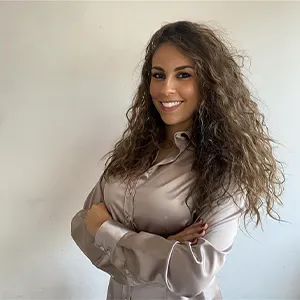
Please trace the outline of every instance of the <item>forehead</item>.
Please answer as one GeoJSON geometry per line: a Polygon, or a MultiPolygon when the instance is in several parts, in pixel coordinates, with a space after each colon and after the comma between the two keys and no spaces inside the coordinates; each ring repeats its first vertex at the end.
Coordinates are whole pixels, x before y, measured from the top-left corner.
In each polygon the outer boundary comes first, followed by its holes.
{"type": "Polygon", "coordinates": [[[156,51],[155,52],[152,59],[152,65],[158,65],[167,68],[169,67],[174,68],[183,65],[192,65],[193,67],[194,63],[193,60],[182,53],[178,48],[173,45],[169,43],[165,43],[161,45],[160,45],[156,51]]]}

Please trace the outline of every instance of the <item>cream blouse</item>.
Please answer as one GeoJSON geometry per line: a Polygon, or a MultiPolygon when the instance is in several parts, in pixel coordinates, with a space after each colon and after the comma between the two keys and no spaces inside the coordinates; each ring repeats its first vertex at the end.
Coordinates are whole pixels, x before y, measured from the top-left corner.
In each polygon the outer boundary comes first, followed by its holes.
{"type": "Polygon", "coordinates": [[[111,276],[106,300],[177,300],[181,299],[208,300],[218,300],[222,298],[215,276],[225,263],[226,256],[232,248],[233,242],[238,230],[240,217],[243,211],[244,202],[241,197],[235,195],[235,201],[231,198],[226,199],[211,212],[201,216],[195,216],[185,204],[185,200],[195,175],[191,168],[194,157],[194,149],[187,132],[177,132],[174,137],[177,148],[160,162],[155,164],[141,176],[130,184],[117,181],[102,182],[98,181],[88,196],[82,209],[73,218],[71,224],[71,234],[77,245],[96,267],[107,273],[111,276]],[[114,220],[107,221],[100,227],[94,239],[85,228],[84,216],[93,203],[99,203],[104,201],[114,220]],[[169,236],[179,232],[200,218],[204,220],[209,226],[204,238],[200,238],[196,245],[186,242],[182,243],[165,239],[169,236]],[[101,183],[105,193],[101,193],[101,183]]]}

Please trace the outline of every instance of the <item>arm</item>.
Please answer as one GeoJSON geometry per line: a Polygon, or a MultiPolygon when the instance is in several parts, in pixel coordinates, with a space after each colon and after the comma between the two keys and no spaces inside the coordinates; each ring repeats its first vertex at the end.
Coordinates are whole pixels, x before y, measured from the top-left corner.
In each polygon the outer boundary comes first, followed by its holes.
{"type": "Polygon", "coordinates": [[[110,261],[105,251],[100,249],[96,247],[94,243],[95,239],[88,231],[86,227],[84,218],[89,208],[94,204],[99,204],[104,201],[101,186],[103,189],[104,183],[99,180],[92,190],[89,194],[84,204],[83,209],[78,212],[73,218],[71,222],[71,235],[73,239],[77,245],[96,267],[111,275],[118,282],[122,284],[126,284],[126,279],[122,274],[110,261]]]}
{"type": "MultiPolygon", "coordinates": [[[[239,206],[235,205],[232,199],[225,200],[221,206],[220,206],[205,220],[209,225],[205,238],[200,238],[197,244],[192,246],[190,243],[180,243],[176,241],[167,240],[160,236],[144,232],[137,233],[128,229],[121,224],[113,220],[105,222],[99,229],[95,238],[95,247],[106,250],[105,258],[121,272],[126,280],[126,284],[132,286],[147,283],[156,283],[166,287],[175,294],[187,297],[192,297],[201,293],[211,281],[221,268],[225,262],[226,256],[230,251],[239,226],[239,220],[243,207],[243,203],[241,199],[235,199],[239,206]]],[[[98,261],[97,267],[102,268],[102,261],[98,261]]]]}
{"type": "Polygon", "coordinates": [[[231,249],[238,227],[242,206],[242,201],[235,200],[241,207],[236,206],[232,200],[224,201],[224,204],[207,217],[206,221],[209,225],[205,238],[200,238],[197,244],[193,246],[189,243],[180,243],[176,241],[167,240],[160,236],[144,232],[137,233],[128,229],[120,223],[113,220],[105,222],[98,230],[95,238],[89,234],[86,228],[84,218],[86,212],[92,205],[103,202],[103,197],[100,186],[100,182],[98,182],[85,201],[84,209],[77,213],[72,221],[72,237],[80,248],[96,267],[112,275],[118,283],[132,286],[147,283],[157,283],[163,286],[167,286],[169,290],[179,295],[190,297],[201,293],[224,264],[226,256],[231,249]]]}

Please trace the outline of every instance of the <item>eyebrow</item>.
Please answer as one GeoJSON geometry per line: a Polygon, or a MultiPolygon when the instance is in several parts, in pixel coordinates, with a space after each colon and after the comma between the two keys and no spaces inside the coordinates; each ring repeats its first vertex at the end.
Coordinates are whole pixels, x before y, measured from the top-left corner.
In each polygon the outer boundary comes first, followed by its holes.
{"type": "MultiPolygon", "coordinates": [[[[174,71],[178,71],[183,69],[190,68],[194,70],[194,67],[193,67],[189,65],[183,65],[185,66],[180,66],[175,68],[174,71]]],[[[155,69],[160,71],[164,71],[165,70],[161,67],[157,66],[154,66],[150,69],[155,69]]]]}

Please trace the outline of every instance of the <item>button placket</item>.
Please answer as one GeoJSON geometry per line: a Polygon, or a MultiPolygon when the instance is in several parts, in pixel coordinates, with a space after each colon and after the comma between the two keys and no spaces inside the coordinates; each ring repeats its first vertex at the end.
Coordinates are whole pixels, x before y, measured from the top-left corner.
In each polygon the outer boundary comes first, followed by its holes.
{"type": "Polygon", "coordinates": [[[131,190],[130,182],[127,186],[125,193],[124,204],[124,211],[125,225],[128,225],[129,223],[129,217],[128,204],[130,201],[131,194],[130,193],[130,188],[131,190]]]}
{"type": "Polygon", "coordinates": [[[125,225],[129,226],[130,225],[132,224],[133,212],[133,202],[135,195],[136,190],[135,189],[137,182],[137,180],[133,181],[130,181],[130,182],[127,186],[125,194],[124,205],[124,211],[125,225]]]}

